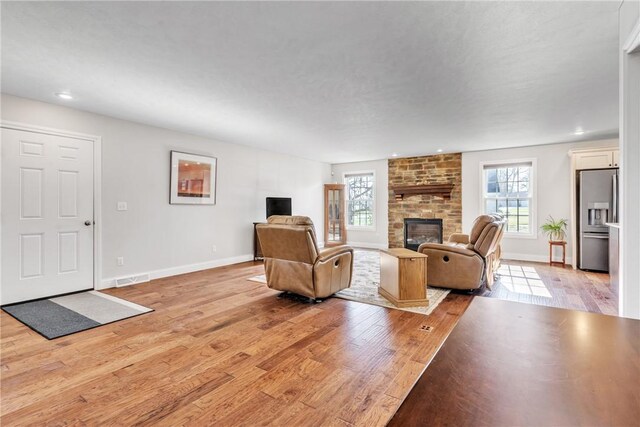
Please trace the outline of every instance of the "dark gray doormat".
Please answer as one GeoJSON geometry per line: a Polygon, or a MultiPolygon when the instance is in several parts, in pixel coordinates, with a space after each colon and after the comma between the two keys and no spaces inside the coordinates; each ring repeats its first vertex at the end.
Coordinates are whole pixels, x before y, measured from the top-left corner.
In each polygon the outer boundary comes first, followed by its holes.
{"type": "Polygon", "coordinates": [[[87,291],[53,298],[9,305],[1,308],[6,312],[38,333],[49,339],[53,339],[153,311],[149,308],[109,295],[96,291],[87,291]]]}

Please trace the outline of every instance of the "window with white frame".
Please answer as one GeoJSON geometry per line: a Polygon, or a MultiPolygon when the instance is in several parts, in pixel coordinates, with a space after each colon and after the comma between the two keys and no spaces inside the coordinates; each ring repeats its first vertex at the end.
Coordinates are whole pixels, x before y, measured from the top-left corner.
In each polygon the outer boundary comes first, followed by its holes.
{"type": "Polygon", "coordinates": [[[344,175],[344,179],[346,194],[346,215],[347,213],[346,223],[348,227],[374,228],[375,192],[375,177],[373,172],[363,172],[361,173],[348,173],[344,175]]]}
{"type": "Polygon", "coordinates": [[[533,181],[534,172],[534,160],[529,161],[513,162],[483,165],[483,205],[484,213],[489,214],[497,213],[503,215],[506,219],[506,228],[505,232],[514,235],[530,236],[535,235],[535,227],[534,206],[535,202],[533,181]]]}

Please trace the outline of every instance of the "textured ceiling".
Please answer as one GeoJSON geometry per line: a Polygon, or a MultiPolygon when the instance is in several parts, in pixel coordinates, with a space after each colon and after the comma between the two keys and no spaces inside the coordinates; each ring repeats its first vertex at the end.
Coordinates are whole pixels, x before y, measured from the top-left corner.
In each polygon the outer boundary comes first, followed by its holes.
{"type": "Polygon", "coordinates": [[[2,92],[121,118],[328,162],[340,162],[386,158],[395,152],[402,156],[446,151],[465,151],[539,144],[617,135],[618,123],[617,2],[211,2],[2,2],[2,92]],[[64,102],[53,95],[68,90],[76,99],[64,102]],[[572,134],[578,127],[588,132],[580,138],[572,134]]]}

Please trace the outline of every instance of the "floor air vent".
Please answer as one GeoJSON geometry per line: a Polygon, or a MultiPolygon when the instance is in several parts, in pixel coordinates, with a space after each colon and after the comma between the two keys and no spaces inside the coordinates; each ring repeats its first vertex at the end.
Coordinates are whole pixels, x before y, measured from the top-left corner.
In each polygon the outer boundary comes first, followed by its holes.
{"type": "Polygon", "coordinates": [[[149,274],[143,274],[139,275],[115,279],[115,287],[122,287],[131,285],[150,281],[150,277],[149,274]]]}

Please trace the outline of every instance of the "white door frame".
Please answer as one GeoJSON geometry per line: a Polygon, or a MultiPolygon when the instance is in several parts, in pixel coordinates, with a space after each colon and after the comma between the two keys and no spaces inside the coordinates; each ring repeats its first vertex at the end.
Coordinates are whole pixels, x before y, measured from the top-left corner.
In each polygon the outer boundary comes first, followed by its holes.
{"type": "Polygon", "coordinates": [[[634,221],[638,218],[638,213],[634,212],[632,208],[627,206],[627,199],[633,197],[633,192],[628,196],[625,190],[632,190],[639,179],[637,170],[631,168],[634,158],[638,154],[633,144],[637,143],[640,138],[638,132],[634,133],[629,122],[634,111],[628,112],[631,103],[625,94],[627,85],[635,76],[631,75],[626,63],[628,57],[640,55],[640,17],[638,17],[630,33],[622,46],[620,66],[620,136],[622,185],[620,187],[620,210],[621,214],[620,223],[621,227],[619,267],[620,271],[619,286],[618,315],[622,317],[640,318],[640,300],[639,295],[637,277],[639,269],[637,264],[638,248],[632,238],[633,232],[638,230],[637,225],[634,221]]]}
{"type": "Polygon", "coordinates": [[[0,128],[31,132],[49,135],[79,139],[91,142],[93,145],[93,175],[94,179],[93,188],[93,219],[94,223],[93,232],[93,289],[100,289],[100,285],[102,273],[102,226],[101,222],[102,218],[101,203],[101,179],[102,171],[101,164],[102,138],[98,136],[74,132],[52,128],[17,122],[2,120],[0,123],[0,128]]]}

